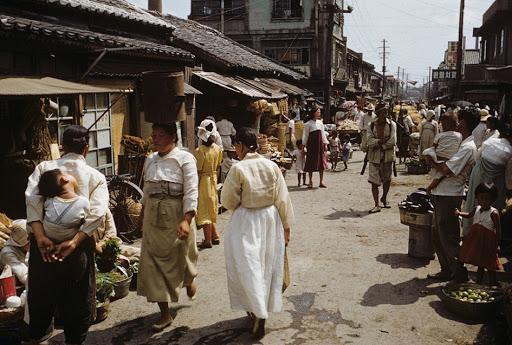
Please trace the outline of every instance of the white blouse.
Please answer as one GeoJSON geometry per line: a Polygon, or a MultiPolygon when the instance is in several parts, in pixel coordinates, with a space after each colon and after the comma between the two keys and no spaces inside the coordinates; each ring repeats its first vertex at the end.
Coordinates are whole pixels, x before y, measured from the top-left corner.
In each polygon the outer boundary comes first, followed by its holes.
{"type": "Polygon", "coordinates": [[[192,154],[177,147],[163,157],[156,152],[147,157],[144,168],[144,181],[157,183],[162,181],[169,182],[173,191],[183,193],[183,213],[197,210],[198,188],[198,178],[196,160],[192,154]]]}
{"type": "Polygon", "coordinates": [[[310,120],[304,125],[303,134],[303,139],[302,137],[303,144],[307,146],[308,139],[310,133],[315,131],[320,130],[322,135],[324,145],[328,145],[329,143],[326,136],[324,129],[324,125],[322,121],[320,120],[310,120]]]}
{"type": "Polygon", "coordinates": [[[99,227],[107,211],[109,202],[109,194],[105,176],[101,173],[87,164],[83,156],[75,153],[68,153],[59,159],[40,163],[29,178],[27,188],[25,192],[27,209],[27,224],[37,221],[43,222],[44,214],[44,204],[45,198],[39,194],[38,184],[41,176],[46,171],[58,168],[74,177],[78,183],[78,194],[89,200],[90,207],[84,223],[79,230],[90,234],[99,227]]]}

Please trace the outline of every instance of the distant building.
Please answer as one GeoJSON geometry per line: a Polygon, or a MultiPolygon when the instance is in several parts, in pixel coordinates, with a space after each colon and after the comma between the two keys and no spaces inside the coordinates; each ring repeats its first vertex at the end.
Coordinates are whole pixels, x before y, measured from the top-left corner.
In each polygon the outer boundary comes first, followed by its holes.
{"type": "Polygon", "coordinates": [[[468,100],[476,102],[484,102],[496,105],[500,104],[503,96],[512,92],[512,22],[510,19],[512,16],[512,1],[508,0],[496,0],[483,15],[482,25],[478,28],[474,28],[473,35],[481,38],[479,63],[467,66],[465,76],[461,86],[465,96],[468,100]]]}
{"type": "MultiPolygon", "coordinates": [[[[221,10],[221,1],[201,0],[191,0],[191,13],[189,18],[221,31],[230,38],[293,68],[307,74],[309,78],[301,84],[310,90],[319,98],[324,98],[324,92],[326,68],[331,69],[332,89],[332,96],[343,94],[348,83],[347,76],[347,40],[343,32],[344,19],[343,14],[336,14],[332,36],[333,51],[332,66],[326,66],[325,59],[327,49],[326,45],[328,32],[326,31],[328,15],[319,1],[309,0],[271,0],[267,1],[253,0],[224,0],[224,11],[221,10]]],[[[341,9],[342,1],[336,0],[336,5],[341,9]]]]}

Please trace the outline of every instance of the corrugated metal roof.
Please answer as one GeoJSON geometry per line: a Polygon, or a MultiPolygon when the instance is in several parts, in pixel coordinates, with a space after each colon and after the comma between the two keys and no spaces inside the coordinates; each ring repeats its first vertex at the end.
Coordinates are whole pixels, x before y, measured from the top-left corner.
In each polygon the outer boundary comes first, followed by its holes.
{"type": "Polygon", "coordinates": [[[265,85],[263,85],[254,80],[247,79],[236,76],[225,76],[212,72],[207,72],[200,71],[192,73],[195,75],[214,84],[236,93],[241,94],[256,99],[278,99],[287,98],[286,94],[278,92],[265,85]]]}
{"type": "Polygon", "coordinates": [[[172,30],[174,27],[169,23],[128,2],[124,0],[35,0],[37,1],[59,6],[71,8],[93,13],[108,15],[146,24],[155,26],[164,27],[172,30]]]}
{"type": "Polygon", "coordinates": [[[186,83],[185,84],[185,89],[184,87],[185,94],[191,94],[202,95],[203,93],[190,85],[186,83]]]}
{"type": "Polygon", "coordinates": [[[51,23],[38,21],[19,17],[8,16],[2,14],[0,17],[0,30],[6,30],[18,32],[25,32],[59,40],[64,40],[68,43],[78,43],[102,48],[106,47],[119,48],[134,48],[150,55],[162,55],[175,57],[181,60],[193,61],[194,57],[191,53],[175,47],[131,38],[110,35],[79,29],[73,27],[58,25],[51,23]]]}
{"type": "Polygon", "coordinates": [[[314,95],[310,91],[303,89],[291,84],[285,82],[278,79],[270,78],[259,78],[255,80],[274,88],[279,91],[291,95],[298,96],[300,95],[307,96],[314,95]]]}
{"type": "Polygon", "coordinates": [[[467,49],[469,50],[465,50],[464,61],[465,65],[479,64],[480,62],[480,51],[477,49],[467,49]]]}
{"type": "Polygon", "coordinates": [[[117,90],[101,87],[67,81],[50,77],[29,77],[7,76],[0,76],[0,96],[39,96],[62,95],[78,94],[99,93],[104,93],[117,92],[117,90]]]}

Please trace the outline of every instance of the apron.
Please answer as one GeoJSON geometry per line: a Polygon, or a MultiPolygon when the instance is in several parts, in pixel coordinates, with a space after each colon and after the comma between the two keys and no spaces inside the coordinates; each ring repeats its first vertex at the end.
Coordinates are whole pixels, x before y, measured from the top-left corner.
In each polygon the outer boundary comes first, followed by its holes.
{"type": "Polygon", "coordinates": [[[198,254],[196,243],[196,231],[195,222],[191,223],[191,230],[187,239],[179,240],[177,233],[178,224],[183,218],[183,202],[181,196],[151,196],[147,198],[144,206],[143,237],[141,248],[141,254],[137,285],[137,294],[146,297],[149,302],[177,302],[180,290],[185,286],[191,284],[197,275],[196,267],[198,254]]]}

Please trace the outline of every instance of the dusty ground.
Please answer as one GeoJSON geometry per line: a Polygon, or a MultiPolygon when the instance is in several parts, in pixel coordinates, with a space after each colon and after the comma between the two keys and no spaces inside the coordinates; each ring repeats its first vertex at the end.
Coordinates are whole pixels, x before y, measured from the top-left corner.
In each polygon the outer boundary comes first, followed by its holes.
{"type": "MultiPolygon", "coordinates": [[[[289,255],[293,284],[284,294],[284,312],[271,315],[266,336],[261,344],[443,344],[494,344],[488,338],[489,326],[465,323],[445,311],[438,297],[439,286],[426,279],[427,273],[439,270],[437,262],[425,262],[408,257],[408,228],[400,224],[397,207],[371,216],[367,211],[372,205],[370,190],[365,178],[359,175],[363,155],[356,151],[348,172],[328,172],[326,179],[328,190],[295,188],[295,174],[289,172],[287,179],[294,202],[297,219],[289,249],[289,255]]],[[[153,334],[149,327],[157,318],[157,308],[132,292],[127,298],[113,303],[110,318],[91,328],[86,344],[181,344],[186,345],[253,344],[246,332],[247,322],[243,312],[230,310],[226,286],[223,250],[222,245],[200,253],[199,295],[195,302],[187,302],[184,290],[182,303],[175,306],[177,313],[173,326],[162,333],[153,334]]],[[[416,187],[425,185],[426,177],[408,176],[399,174],[392,186],[390,201],[394,206],[416,187]]],[[[229,217],[227,213],[222,216],[218,228],[223,229],[229,217]]],[[[58,335],[52,340],[61,342],[62,336],[58,335]]]]}

